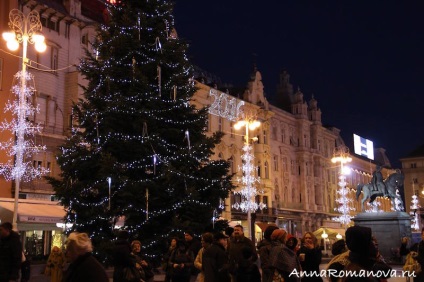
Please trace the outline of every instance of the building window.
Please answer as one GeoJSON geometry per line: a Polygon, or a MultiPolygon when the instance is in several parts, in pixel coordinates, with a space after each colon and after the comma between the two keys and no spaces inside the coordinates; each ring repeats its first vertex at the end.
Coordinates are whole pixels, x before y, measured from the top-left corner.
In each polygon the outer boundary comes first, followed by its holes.
{"type": "Polygon", "coordinates": [[[410,168],[417,168],[417,167],[416,163],[411,163],[410,168]]]}
{"type": "Polygon", "coordinates": [[[222,160],[223,159],[223,155],[221,151],[218,155],[218,158],[222,160]]]}
{"type": "Polygon", "coordinates": [[[68,21],[65,25],[65,38],[70,38],[70,27],[71,25],[68,21]]]}
{"type": "Polygon", "coordinates": [[[258,161],[257,166],[257,176],[260,177],[261,177],[261,163],[262,162],[258,161]]]}
{"type": "Polygon", "coordinates": [[[265,174],[265,178],[268,179],[269,179],[269,166],[267,161],[265,161],[264,166],[265,174]]]}
{"type": "Polygon", "coordinates": [[[278,156],[276,155],[273,156],[274,167],[274,171],[278,171],[278,156]]]}
{"type": "Polygon", "coordinates": [[[81,40],[81,44],[87,46],[88,46],[88,42],[89,42],[88,38],[88,34],[84,34],[83,36],[82,34],[81,40]]]}
{"type": "Polygon", "coordinates": [[[42,17],[40,20],[42,25],[43,26],[51,30],[59,32],[60,30],[60,26],[59,22],[54,21],[50,18],[46,18],[42,17]]]}
{"type": "Polygon", "coordinates": [[[268,200],[268,196],[264,196],[263,195],[262,200],[265,205],[264,212],[266,213],[269,207],[268,200]]]}
{"type": "Polygon", "coordinates": [[[272,129],[272,138],[273,140],[277,140],[277,128],[275,125],[272,129]]]}
{"type": "Polygon", "coordinates": [[[35,96],[34,95],[34,100],[35,102],[34,107],[36,107],[39,109],[37,113],[36,111],[34,114],[33,120],[34,122],[43,125],[41,126],[45,126],[46,125],[47,111],[47,96],[42,94],[41,95],[35,96]]]}
{"type": "Polygon", "coordinates": [[[267,144],[267,133],[264,129],[263,134],[263,140],[264,140],[263,144],[267,144]]]}
{"type": "Polygon", "coordinates": [[[53,70],[57,70],[58,68],[58,60],[59,52],[58,48],[52,47],[51,48],[51,69],[53,70]]]}
{"type": "Polygon", "coordinates": [[[220,117],[218,119],[218,131],[223,132],[223,119],[224,118],[220,117]]]}

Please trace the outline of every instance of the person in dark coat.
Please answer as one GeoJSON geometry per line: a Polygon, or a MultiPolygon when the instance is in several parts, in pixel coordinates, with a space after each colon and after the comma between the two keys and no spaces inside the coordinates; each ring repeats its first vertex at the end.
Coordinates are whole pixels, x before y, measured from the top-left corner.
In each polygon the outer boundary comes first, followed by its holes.
{"type": "Polygon", "coordinates": [[[238,266],[236,276],[237,281],[250,282],[261,282],[261,275],[258,266],[253,261],[253,253],[251,249],[251,248],[246,246],[242,250],[242,255],[243,257],[238,266]]]}
{"type": "Polygon", "coordinates": [[[400,246],[399,253],[401,257],[401,262],[404,263],[405,263],[406,256],[407,256],[409,252],[408,244],[409,240],[408,237],[403,237],[401,240],[401,244],[400,246]]]}
{"type": "Polygon", "coordinates": [[[124,268],[130,267],[135,269],[136,265],[135,257],[131,255],[131,248],[130,244],[128,240],[129,239],[129,235],[128,231],[120,230],[118,234],[114,247],[112,251],[113,259],[114,270],[113,275],[113,282],[124,282],[124,268]]]}
{"type": "MultiPolygon", "coordinates": [[[[184,233],[184,237],[188,250],[190,250],[193,254],[195,259],[198,254],[199,251],[202,247],[201,242],[197,239],[192,231],[188,230],[184,233]]],[[[190,272],[191,272],[191,276],[190,280],[191,282],[195,282],[200,271],[196,268],[195,269],[194,264],[192,265],[190,272]]]]}
{"type": "Polygon", "coordinates": [[[243,258],[241,250],[246,246],[251,248],[253,256],[252,258],[255,263],[258,258],[255,245],[251,240],[244,235],[243,226],[239,225],[235,225],[233,235],[230,241],[228,250],[230,265],[230,272],[232,276],[233,281],[235,281],[235,274],[237,271],[237,266],[243,258]]]}
{"type": "Polygon", "coordinates": [[[302,282],[304,281],[315,282],[319,282],[323,281],[322,277],[319,275],[320,271],[319,266],[322,259],[322,255],[321,250],[318,245],[318,240],[312,232],[306,232],[301,240],[302,244],[300,248],[297,253],[298,254],[302,270],[310,274],[314,273],[313,277],[302,277],[302,282]]]}
{"type": "Polygon", "coordinates": [[[22,244],[20,240],[19,234],[12,230],[12,224],[8,222],[3,222],[5,223],[0,224],[0,281],[11,281],[18,280],[19,276],[19,272],[21,264],[22,258],[22,244]]]}
{"type": "Polygon", "coordinates": [[[265,231],[264,234],[264,239],[259,242],[257,246],[260,259],[261,266],[262,272],[262,282],[271,282],[273,277],[273,273],[274,271],[270,264],[270,262],[269,257],[272,245],[271,242],[271,235],[274,230],[278,229],[278,227],[276,226],[268,226],[265,231]]]}
{"type": "Polygon", "coordinates": [[[165,278],[164,282],[170,282],[171,280],[171,272],[172,270],[170,266],[169,268],[169,260],[172,254],[175,250],[177,246],[177,241],[179,240],[175,237],[172,237],[170,240],[170,245],[166,253],[163,255],[162,260],[162,268],[165,272],[165,278]]]}
{"type": "Polygon", "coordinates": [[[109,279],[105,270],[101,264],[94,258],[91,253],[93,249],[91,241],[87,234],[85,233],[72,232],[68,237],[66,245],[66,257],[70,264],[64,275],[64,282],[109,282],[109,279]]]}
{"type": "Polygon", "coordinates": [[[146,282],[153,282],[154,278],[154,274],[152,265],[149,262],[141,253],[141,243],[139,240],[135,240],[131,242],[131,248],[132,252],[131,253],[134,257],[136,261],[136,265],[137,269],[139,269],[141,277],[146,282]]]}
{"type": "Polygon", "coordinates": [[[218,233],[214,235],[214,241],[211,246],[204,251],[202,259],[202,264],[204,272],[205,278],[204,282],[230,282],[231,278],[229,272],[229,262],[228,257],[226,253],[227,242],[228,236],[222,233],[218,233]]]}
{"type": "Polygon", "coordinates": [[[185,243],[182,239],[177,241],[177,246],[175,250],[172,254],[169,260],[169,266],[168,266],[171,270],[171,282],[189,282],[191,275],[191,269],[194,264],[194,256],[192,251],[187,248],[185,243]]]}

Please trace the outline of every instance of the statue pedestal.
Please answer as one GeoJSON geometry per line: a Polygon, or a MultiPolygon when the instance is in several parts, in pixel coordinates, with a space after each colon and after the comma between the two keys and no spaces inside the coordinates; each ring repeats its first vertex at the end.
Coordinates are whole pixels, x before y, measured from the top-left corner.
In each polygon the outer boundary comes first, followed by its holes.
{"type": "Polygon", "coordinates": [[[371,228],[373,236],[377,239],[379,246],[379,250],[381,254],[387,262],[394,260],[394,256],[393,251],[400,248],[401,240],[402,237],[407,237],[411,238],[411,218],[406,212],[381,212],[377,213],[358,213],[353,220],[356,226],[357,225],[371,228]]]}

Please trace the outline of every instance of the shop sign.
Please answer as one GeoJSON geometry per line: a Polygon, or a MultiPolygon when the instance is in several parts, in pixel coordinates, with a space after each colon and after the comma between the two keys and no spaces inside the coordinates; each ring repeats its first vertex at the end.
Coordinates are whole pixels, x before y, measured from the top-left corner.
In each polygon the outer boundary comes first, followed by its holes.
{"type": "Polygon", "coordinates": [[[49,217],[31,216],[21,216],[20,214],[19,219],[22,222],[45,223],[58,223],[62,222],[62,220],[61,218],[53,217],[49,217]]]}

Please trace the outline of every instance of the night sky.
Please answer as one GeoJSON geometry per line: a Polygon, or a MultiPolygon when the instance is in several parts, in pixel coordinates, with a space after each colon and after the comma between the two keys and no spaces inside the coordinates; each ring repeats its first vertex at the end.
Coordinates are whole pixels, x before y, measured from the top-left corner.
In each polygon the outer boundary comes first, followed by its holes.
{"type": "Polygon", "coordinates": [[[254,59],[262,75],[266,96],[270,102],[274,99],[280,71],[284,69],[289,73],[295,90],[299,87],[308,102],[313,94],[322,112],[323,124],[339,128],[346,144],[350,146],[353,141],[353,132],[374,142],[374,147],[384,147],[393,167],[400,168],[399,159],[406,156],[424,142],[423,109],[424,103],[422,83],[424,79],[424,1],[308,1],[264,0],[260,1],[246,0],[175,0],[175,23],[179,37],[190,43],[189,56],[193,64],[217,76],[224,82],[239,86],[246,86],[253,68],[254,59]]]}

